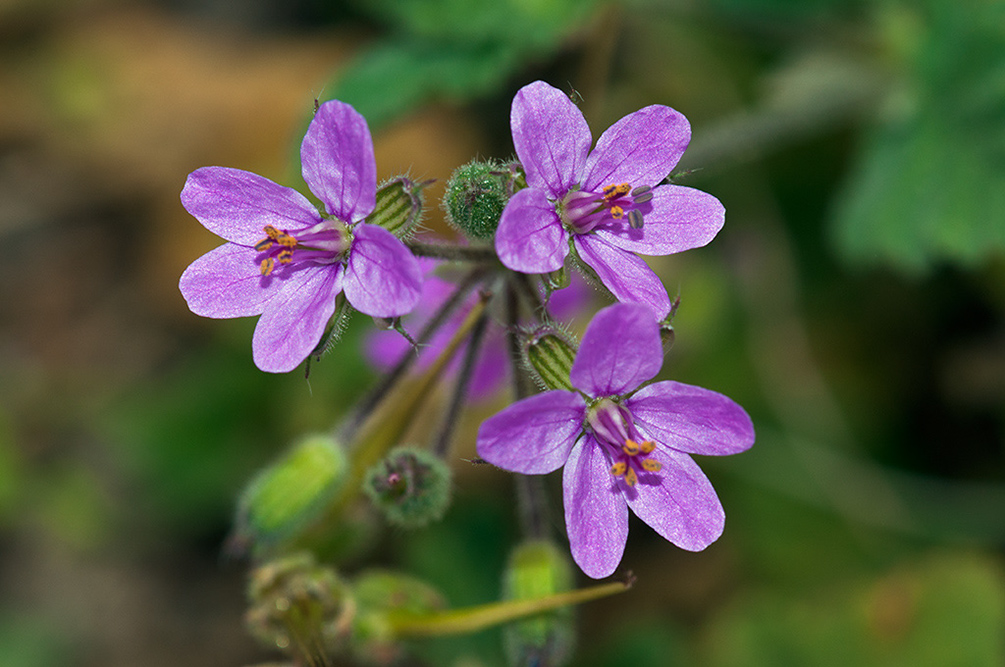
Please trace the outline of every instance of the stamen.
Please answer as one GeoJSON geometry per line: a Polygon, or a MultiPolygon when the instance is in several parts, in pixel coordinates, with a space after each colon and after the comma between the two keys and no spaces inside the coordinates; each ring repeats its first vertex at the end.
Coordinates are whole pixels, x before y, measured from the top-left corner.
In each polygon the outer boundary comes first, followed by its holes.
{"type": "Polygon", "coordinates": [[[662,465],[660,462],[653,459],[645,459],[642,463],[643,469],[650,472],[657,472],[662,469],[662,465]]]}
{"type": "Polygon", "coordinates": [[[632,468],[628,468],[624,476],[624,480],[626,484],[630,487],[634,487],[638,479],[634,469],[632,468]]]}
{"type": "Polygon", "coordinates": [[[267,238],[262,240],[255,244],[254,249],[260,252],[267,250],[272,247],[273,241],[269,238],[267,238]]]}
{"type": "Polygon", "coordinates": [[[633,440],[627,439],[622,447],[622,451],[629,456],[634,456],[638,454],[640,450],[640,445],[633,440]]]}
{"type": "Polygon", "coordinates": [[[260,265],[260,272],[263,276],[267,275],[271,273],[274,267],[274,259],[270,257],[270,258],[263,259],[260,265]]]}
{"type": "Polygon", "coordinates": [[[635,229],[642,229],[644,225],[644,219],[642,213],[637,209],[633,209],[628,212],[628,220],[630,228],[635,229]]]}
{"type": "Polygon", "coordinates": [[[282,231],[276,240],[280,245],[286,246],[292,248],[296,246],[298,242],[296,238],[289,234],[282,231]]]}
{"type": "Polygon", "coordinates": [[[284,264],[288,264],[292,261],[293,253],[293,249],[284,249],[278,253],[277,257],[280,263],[284,264]]]}
{"type": "Polygon", "coordinates": [[[651,192],[652,188],[653,187],[646,185],[635,187],[631,192],[631,197],[636,198],[641,195],[651,192]]]}
{"type": "MultiPolygon", "coordinates": [[[[612,206],[610,210],[613,218],[618,219],[622,218],[624,214],[623,208],[619,206],[612,206]]],[[[631,212],[635,212],[634,210],[631,212]]]]}
{"type": "Polygon", "coordinates": [[[612,465],[610,472],[615,476],[621,476],[625,474],[628,469],[627,465],[624,461],[620,461],[612,465]]]}
{"type": "Polygon", "coordinates": [[[610,201],[626,194],[630,191],[631,187],[629,183],[623,183],[618,185],[614,184],[605,187],[603,191],[603,199],[610,201]]]}
{"type": "Polygon", "coordinates": [[[281,232],[271,225],[267,225],[263,228],[268,238],[273,240],[277,240],[281,232]]]}
{"type": "Polygon", "coordinates": [[[652,441],[645,441],[640,444],[640,449],[641,453],[647,455],[651,453],[655,448],[655,443],[652,441]]]}
{"type": "Polygon", "coordinates": [[[645,203],[650,201],[653,199],[654,193],[650,192],[647,192],[633,197],[634,203],[639,204],[645,203]]]}

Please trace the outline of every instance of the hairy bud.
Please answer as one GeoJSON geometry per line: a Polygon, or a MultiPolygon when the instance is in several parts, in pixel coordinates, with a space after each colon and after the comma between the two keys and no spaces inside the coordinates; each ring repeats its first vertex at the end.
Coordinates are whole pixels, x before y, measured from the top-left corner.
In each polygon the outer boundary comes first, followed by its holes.
{"type": "Polygon", "coordinates": [[[489,240],[493,238],[501,215],[511,193],[508,186],[512,176],[506,166],[496,161],[473,161],[454,170],[447,185],[444,203],[448,221],[470,239],[489,240]]]}
{"type": "Polygon", "coordinates": [[[451,476],[449,466],[429,452],[415,447],[402,446],[394,449],[367,472],[363,487],[364,491],[391,524],[409,528],[417,528],[443,517],[449,502],[451,476]]]}
{"type": "Polygon", "coordinates": [[[264,564],[251,572],[248,590],[249,608],[245,616],[246,625],[253,636],[265,644],[310,660],[321,658],[336,653],[348,634],[352,605],[348,588],[332,569],[318,566],[309,554],[301,553],[264,564]]]}

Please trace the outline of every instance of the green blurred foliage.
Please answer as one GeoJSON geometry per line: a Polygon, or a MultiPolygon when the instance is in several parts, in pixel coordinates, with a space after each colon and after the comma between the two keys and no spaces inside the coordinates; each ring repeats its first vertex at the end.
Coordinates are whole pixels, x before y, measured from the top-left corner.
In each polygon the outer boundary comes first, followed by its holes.
{"type": "Polygon", "coordinates": [[[852,260],[872,262],[880,261],[911,273],[920,273],[944,262],[972,267],[1005,250],[1005,102],[1005,4],[991,0],[968,0],[960,3],[930,0],[920,3],[879,3],[877,28],[896,78],[875,125],[862,141],[860,158],[853,163],[845,194],[837,203],[835,238],[840,249],[852,260]]]}
{"type": "Polygon", "coordinates": [[[784,595],[771,591],[744,595],[712,620],[704,637],[707,650],[706,664],[720,666],[782,665],[920,667],[954,665],[998,665],[1005,661],[1005,645],[1002,633],[1005,626],[1005,587],[1000,563],[985,557],[961,553],[930,556],[919,562],[907,562],[876,578],[849,582],[839,588],[827,585],[802,595],[784,595]]]}
{"type": "Polygon", "coordinates": [[[390,27],[391,36],[368,47],[346,71],[342,72],[325,88],[327,97],[350,103],[365,117],[372,128],[378,128],[431,100],[446,99],[456,103],[477,99],[495,92],[521,66],[555,51],[592,13],[596,0],[505,0],[488,3],[473,3],[466,0],[378,0],[359,4],[362,9],[390,27]]]}

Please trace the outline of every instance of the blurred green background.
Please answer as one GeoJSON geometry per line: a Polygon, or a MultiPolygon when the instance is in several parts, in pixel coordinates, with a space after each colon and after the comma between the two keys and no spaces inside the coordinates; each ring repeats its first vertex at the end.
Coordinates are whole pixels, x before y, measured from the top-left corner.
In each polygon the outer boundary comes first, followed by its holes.
{"type": "MultiPolygon", "coordinates": [[[[375,378],[357,352],[369,323],[359,316],[336,352],[304,375],[268,376],[252,366],[250,343],[254,320],[210,321],[191,315],[176,288],[186,264],[219,242],[181,208],[177,198],[188,172],[206,164],[238,167],[295,185],[297,148],[316,96],[350,101],[371,121],[380,174],[436,178],[427,227],[447,234],[435,198],[451,170],[475,156],[509,157],[508,103],[518,87],[539,78],[579,96],[595,136],[616,119],[649,103],[669,104],[689,117],[693,132],[684,182],[719,196],[727,208],[727,225],[709,247],[651,262],[682,301],[665,376],[724,392],[749,409],[759,436],[744,455],[701,462],[721,495],[728,518],[724,536],[702,554],[681,553],[634,519],[623,565],[639,577],[634,591],[580,608],[577,665],[1005,665],[1005,3],[980,0],[729,0],[604,3],[597,0],[388,0],[337,2],[318,0],[9,0],[0,5],[0,484],[0,664],[86,666],[244,665],[278,659],[280,654],[255,645],[242,628],[244,565],[220,557],[241,485],[300,434],[330,426],[375,378]]],[[[478,420],[504,404],[502,399],[473,409],[457,435],[455,502],[444,522],[419,532],[385,531],[371,559],[430,579],[456,604],[484,603],[498,596],[505,555],[517,535],[507,474],[467,465],[478,420]]],[[[432,665],[503,665],[500,633],[417,646],[432,665]]],[[[563,535],[556,486],[555,535],[563,535]]]]}

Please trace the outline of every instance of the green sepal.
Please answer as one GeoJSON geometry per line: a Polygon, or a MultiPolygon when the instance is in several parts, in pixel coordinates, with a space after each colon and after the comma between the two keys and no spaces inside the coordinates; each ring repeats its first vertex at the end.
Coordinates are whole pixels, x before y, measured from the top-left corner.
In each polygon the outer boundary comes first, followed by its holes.
{"type": "Polygon", "coordinates": [[[525,363],[542,389],[549,390],[559,389],[564,390],[574,390],[570,380],[570,373],[578,348],[571,335],[553,325],[543,324],[529,331],[522,332],[522,351],[525,363]]]}
{"type": "Polygon", "coordinates": [[[386,181],[378,188],[375,208],[365,220],[366,223],[382,227],[399,238],[406,239],[410,237],[414,229],[421,219],[423,210],[422,190],[428,183],[416,183],[404,176],[386,181]]]}

